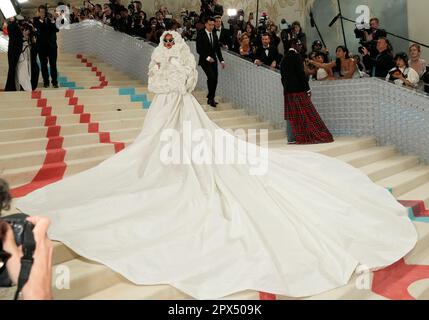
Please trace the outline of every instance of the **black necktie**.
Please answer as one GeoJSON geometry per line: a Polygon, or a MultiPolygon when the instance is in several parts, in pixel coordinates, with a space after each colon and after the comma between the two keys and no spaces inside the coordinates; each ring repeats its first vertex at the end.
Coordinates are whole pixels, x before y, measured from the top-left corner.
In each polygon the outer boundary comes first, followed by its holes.
{"type": "Polygon", "coordinates": [[[213,42],[212,33],[209,33],[210,37],[210,42],[212,48],[213,46],[213,42]]]}

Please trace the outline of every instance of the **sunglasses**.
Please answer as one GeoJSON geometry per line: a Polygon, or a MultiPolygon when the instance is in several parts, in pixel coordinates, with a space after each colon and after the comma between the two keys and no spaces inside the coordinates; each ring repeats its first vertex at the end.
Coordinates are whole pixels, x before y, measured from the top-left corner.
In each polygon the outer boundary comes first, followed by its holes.
{"type": "Polygon", "coordinates": [[[166,39],[163,40],[165,44],[166,43],[174,43],[174,39],[173,38],[168,40],[166,39]]]}

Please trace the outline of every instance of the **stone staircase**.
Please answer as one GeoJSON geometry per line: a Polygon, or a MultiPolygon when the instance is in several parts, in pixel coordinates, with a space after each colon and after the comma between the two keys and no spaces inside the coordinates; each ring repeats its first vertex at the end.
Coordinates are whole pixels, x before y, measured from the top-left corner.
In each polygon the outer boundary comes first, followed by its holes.
{"type": "MultiPolygon", "coordinates": [[[[40,173],[41,168],[52,171],[63,168],[63,175],[68,176],[81,172],[98,164],[132,142],[140,131],[149,105],[153,97],[142,83],[125,75],[94,57],[79,57],[64,53],[59,56],[58,68],[64,88],[53,90],[49,89],[34,93],[18,92],[10,93],[0,92],[0,176],[8,181],[13,189],[29,183],[40,173]]],[[[269,148],[289,150],[307,150],[338,158],[360,169],[376,183],[392,191],[397,199],[408,203],[410,207],[410,217],[415,220],[420,240],[415,250],[406,257],[405,263],[429,267],[429,214],[425,213],[423,203],[429,208],[429,167],[420,163],[418,157],[399,154],[394,146],[380,147],[373,137],[336,137],[335,143],[325,145],[305,146],[286,145],[284,131],[276,129],[268,123],[221,99],[219,106],[215,111],[206,105],[205,93],[197,91],[193,94],[200,102],[210,118],[223,128],[238,129],[269,129],[269,148]]],[[[147,286],[136,286],[106,267],[80,257],[61,243],[55,243],[54,256],[54,277],[53,282],[55,299],[191,299],[187,295],[167,285],[147,286]],[[63,280],[70,275],[69,285],[63,280]]],[[[354,278],[347,286],[308,299],[388,299],[393,297],[390,289],[395,282],[406,280],[411,271],[398,279],[393,276],[381,286],[385,291],[381,292],[369,289],[363,290],[357,289],[354,278]]],[[[415,299],[429,299],[429,269],[424,280],[414,283],[408,290],[415,299]]],[[[255,299],[287,299],[287,297],[269,295],[252,291],[247,291],[225,298],[242,300],[255,299]]],[[[7,67],[6,54],[0,54],[0,86],[4,86],[7,67]]],[[[393,266],[393,274],[401,267],[393,266]]],[[[377,271],[369,277],[377,277],[377,271]]],[[[13,207],[10,213],[17,211],[13,207]]],[[[374,287],[379,283],[374,281],[374,287]]]]}

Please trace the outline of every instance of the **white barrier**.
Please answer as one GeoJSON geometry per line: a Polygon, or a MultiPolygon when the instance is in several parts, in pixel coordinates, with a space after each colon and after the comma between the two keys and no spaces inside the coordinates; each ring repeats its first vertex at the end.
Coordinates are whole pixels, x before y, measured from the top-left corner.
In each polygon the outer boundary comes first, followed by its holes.
{"type": "MultiPolygon", "coordinates": [[[[429,163],[429,99],[427,95],[394,85],[378,79],[368,78],[354,80],[319,82],[312,82],[313,100],[322,117],[333,134],[360,136],[368,135],[375,136],[380,144],[393,144],[403,153],[417,155],[429,163]]],[[[268,69],[259,67],[228,52],[223,52],[227,68],[220,71],[218,94],[234,104],[246,109],[249,114],[256,114],[280,128],[284,128],[283,112],[283,90],[279,73],[268,69]]],[[[153,49],[153,45],[136,38],[115,31],[110,27],[94,21],[88,21],[78,24],[72,25],[70,30],[63,30],[65,52],[94,55],[122,71],[147,83],[148,66],[153,49]]],[[[206,90],[206,77],[200,68],[198,88],[206,90]]],[[[195,43],[189,43],[191,49],[195,54],[195,43]]]]}

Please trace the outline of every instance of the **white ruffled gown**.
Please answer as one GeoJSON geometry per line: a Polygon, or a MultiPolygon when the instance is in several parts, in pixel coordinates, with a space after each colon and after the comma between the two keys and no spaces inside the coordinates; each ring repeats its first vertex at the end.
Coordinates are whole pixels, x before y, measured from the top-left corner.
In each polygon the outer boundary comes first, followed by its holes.
{"type": "MultiPolygon", "coordinates": [[[[68,246],[82,256],[106,265],[139,285],[169,284],[198,299],[218,298],[248,289],[294,297],[315,295],[347,284],[358,266],[362,264],[371,269],[385,267],[404,257],[416,245],[417,233],[405,210],[388,191],[376,185],[360,171],[338,160],[314,153],[295,151],[270,151],[267,159],[262,150],[260,159],[268,160],[268,172],[264,175],[250,175],[250,165],[234,164],[167,164],[159,158],[165,145],[159,140],[167,128],[185,133],[190,122],[193,131],[202,128],[212,133],[219,128],[208,117],[191,93],[197,81],[195,61],[186,45],[182,43],[182,49],[169,53],[160,46],[155,50],[150,67],[149,89],[157,94],[146,117],[142,132],[132,145],[96,167],[36,191],[17,202],[17,207],[28,214],[48,216],[52,221],[50,236],[68,246]]],[[[207,136],[200,136],[200,141],[206,141],[212,160],[219,153],[207,136]]],[[[235,156],[246,143],[234,138],[230,144],[235,156]]],[[[191,158],[189,142],[180,148],[184,159],[191,158]]],[[[230,134],[222,130],[223,138],[232,138],[230,134]]]]}

